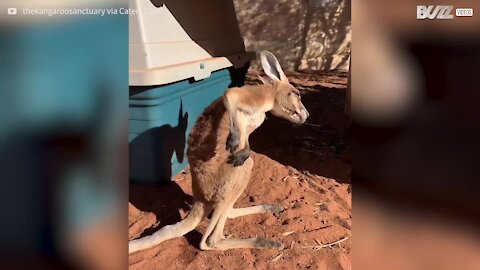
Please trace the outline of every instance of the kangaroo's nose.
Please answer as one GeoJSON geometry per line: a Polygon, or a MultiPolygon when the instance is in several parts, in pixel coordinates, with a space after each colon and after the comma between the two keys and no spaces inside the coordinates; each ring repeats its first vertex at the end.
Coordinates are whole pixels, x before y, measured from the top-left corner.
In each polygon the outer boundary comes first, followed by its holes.
{"type": "Polygon", "coordinates": [[[301,122],[302,123],[304,123],[308,117],[309,115],[309,114],[305,108],[302,108],[298,114],[300,116],[301,122]]]}
{"type": "Polygon", "coordinates": [[[305,115],[305,119],[307,119],[310,115],[306,108],[304,107],[306,106],[302,106],[302,110],[304,111],[305,115]]]}

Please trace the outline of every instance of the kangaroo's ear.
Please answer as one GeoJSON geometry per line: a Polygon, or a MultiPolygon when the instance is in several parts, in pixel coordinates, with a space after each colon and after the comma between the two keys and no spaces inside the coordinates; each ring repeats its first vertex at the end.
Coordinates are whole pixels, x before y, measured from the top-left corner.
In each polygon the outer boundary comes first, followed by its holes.
{"type": "Polygon", "coordinates": [[[272,80],[277,81],[287,82],[288,84],[288,80],[283,71],[276,57],[270,52],[266,51],[262,51],[260,55],[261,56],[261,60],[262,66],[267,76],[271,78],[272,80]]]}
{"type": "Polygon", "coordinates": [[[266,85],[270,85],[271,83],[271,81],[270,81],[265,77],[258,75],[258,79],[264,84],[266,85]]]}

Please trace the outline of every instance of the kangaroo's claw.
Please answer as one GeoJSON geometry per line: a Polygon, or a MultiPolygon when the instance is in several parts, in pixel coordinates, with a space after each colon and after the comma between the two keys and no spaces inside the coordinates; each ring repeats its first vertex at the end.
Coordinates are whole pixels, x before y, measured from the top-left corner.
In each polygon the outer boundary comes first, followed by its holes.
{"type": "Polygon", "coordinates": [[[238,152],[230,155],[228,160],[227,163],[231,164],[235,167],[237,167],[243,165],[246,160],[250,157],[251,152],[249,148],[245,148],[238,152]]]}

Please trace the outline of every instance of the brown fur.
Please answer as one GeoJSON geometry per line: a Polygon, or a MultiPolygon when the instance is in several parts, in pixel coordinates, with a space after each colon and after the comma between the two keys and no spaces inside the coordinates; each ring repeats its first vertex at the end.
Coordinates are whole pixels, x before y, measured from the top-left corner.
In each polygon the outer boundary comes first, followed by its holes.
{"type": "Polygon", "coordinates": [[[210,105],[198,119],[191,133],[188,144],[187,156],[189,160],[193,180],[192,185],[193,194],[195,199],[201,201],[211,203],[218,185],[215,181],[222,168],[221,163],[225,165],[230,153],[225,149],[225,145],[229,131],[229,119],[226,111],[220,98],[210,105]]]}

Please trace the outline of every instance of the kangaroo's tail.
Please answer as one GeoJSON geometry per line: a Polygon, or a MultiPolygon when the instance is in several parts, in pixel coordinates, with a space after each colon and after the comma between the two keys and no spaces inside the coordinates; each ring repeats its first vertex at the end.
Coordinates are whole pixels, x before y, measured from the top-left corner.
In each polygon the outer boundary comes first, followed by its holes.
{"type": "Polygon", "coordinates": [[[162,228],[153,234],[148,236],[133,240],[129,242],[129,254],[134,252],[152,247],[170,239],[182,236],[196,228],[202,219],[205,213],[205,207],[203,203],[198,202],[194,202],[191,210],[185,219],[177,223],[172,225],[168,225],[162,228]]]}

